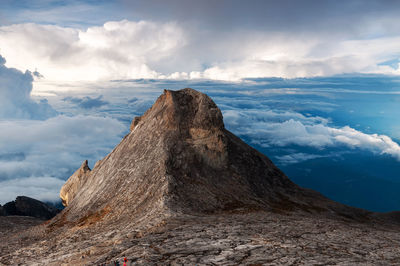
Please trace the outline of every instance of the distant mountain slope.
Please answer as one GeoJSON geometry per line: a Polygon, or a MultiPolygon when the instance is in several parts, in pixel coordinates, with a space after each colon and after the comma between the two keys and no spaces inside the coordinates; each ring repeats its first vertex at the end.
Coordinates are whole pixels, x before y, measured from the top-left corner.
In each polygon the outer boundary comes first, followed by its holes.
{"type": "Polygon", "coordinates": [[[24,216],[29,216],[41,219],[47,220],[53,218],[56,214],[60,212],[60,210],[55,208],[35,199],[24,196],[18,196],[15,201],[8,202],[3,206],[0,205],[0,216],[9,216],[13,215],[24,216]]]}

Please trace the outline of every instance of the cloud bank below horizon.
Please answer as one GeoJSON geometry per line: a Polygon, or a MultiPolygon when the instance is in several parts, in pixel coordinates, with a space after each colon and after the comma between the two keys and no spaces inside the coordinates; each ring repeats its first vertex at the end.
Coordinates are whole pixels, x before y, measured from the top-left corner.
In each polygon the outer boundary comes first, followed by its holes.
{"type": "MultiPolygon", "coordinates": [[[[66,116],[55,110],[44,98],[36,102],[31,96],[33,77],[34,73],[28,71],[24,73],[16,69],[6,67],[4,58],[0,56],[0,204],[13,200],[19,195],[31,196],[40,200],[57,201],[60,187],[84,159],[88,159],[93,163],[108,153],[113,146],[119,141],[126,127],[123,123],[114,118],[91,115],[84,115],[66,116]]],[[[74,103],[85,109],[89,109],[99,107],[108,103],[98,98],[86,97],[82,99],[72,99],[74,103]]]]}
{"type": "Polygon", "coordinates": [[[87,158],[92,165],[104,156],[119,142],[127,126],[115,119],[92,116],[78,116],[70,117],[60,115],[43,121],[37,120],[23,120],[0,121],[0,204],[14,199],[18,195],[32,196],[40,200],[56,201],[61,187],[65,181],[79,166],[87,158]],[[31,185],[36,182],[36,185],[31,185]]]}
{"type": "MultiPolygon", "coordinates": [[[[295,145],[320,149],[331,147],[345,146],[351,149],[356,149],[365,150],[379,155],[386,154],[391,156],[398,161],[400,161],[400,146],[388,136],[376,134],[367,134],[353,128],[346,126],[339,128],[327,125],[327,121],[316,117],[305,117],[298,113],[292,113],[290,117],[281,113],[269,111],[263,112],[232,110],[224,112],[224,120],[228,126],[238,134],[249,138],[251,143],[264,147],[278,146],[282,147],[291,145],[295,145]],[[287,119],[280,119],[285,116],[287,119]]],[[[288,160],[291,158],[281,156],[281,159],[285,159],[288,163],[299,161],[297,160],[288,160]]],[[[304,160],[313,159],[313,157],[302,153],[304,160]]]]}

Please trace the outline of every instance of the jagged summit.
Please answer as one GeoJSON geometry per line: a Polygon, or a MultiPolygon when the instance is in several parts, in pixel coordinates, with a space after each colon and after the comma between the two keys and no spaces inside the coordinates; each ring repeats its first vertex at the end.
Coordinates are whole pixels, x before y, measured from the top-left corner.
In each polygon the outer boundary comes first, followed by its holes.
{"type": "Polygon", "coordinates": [[[162,121],[161,125],[162,125],[169,129],[187,130],[192,129],[215,130],[224,128],[222,113],[210,97],[190,88],[186,88],[179,91],[164,90],[164,92],[157,100],[154,104],[143,116],[134,118],[132,122],[131,129],[132,130],[142,122],[148,121],[150,119],[154,119],[162,121]]]}
{"type": "Polygon", "coordinates": [[[146,223],[155,217],[167,217],[182,213],[212,213],[224,211],[248,210],[283,211],[288,210],[337,212],[348,216],[355,214],[354,210],[326,199],[318,193],[300,188],[292,182],[265,156],[249,146],[225,128],[221,111],[209,96],[192,89],[187,88],[179,91],[165,91],[144,115],[133,119],[130,132],[112,152],[99,162],[90,171],[86,160],[82,165],[70,178],[61,190],[60,196],[67,207],[55,223],[65,222],[70,224],[121,223],[146,223]]]}

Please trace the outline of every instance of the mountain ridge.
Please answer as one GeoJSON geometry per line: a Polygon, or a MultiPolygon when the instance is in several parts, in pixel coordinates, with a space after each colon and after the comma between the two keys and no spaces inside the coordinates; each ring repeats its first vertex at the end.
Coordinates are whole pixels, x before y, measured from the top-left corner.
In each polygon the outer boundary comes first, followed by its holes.
{"type": "Polygon", "coordinates": [[[47,204],[38,200],[25,196],[17,196],[15,201],[11,201],[7,203],[2,206],[0,204],[0,216],[28,216],[37,218],[43,220],[47,220],[52,218],[58,214],[61,210],[47,204]]]}

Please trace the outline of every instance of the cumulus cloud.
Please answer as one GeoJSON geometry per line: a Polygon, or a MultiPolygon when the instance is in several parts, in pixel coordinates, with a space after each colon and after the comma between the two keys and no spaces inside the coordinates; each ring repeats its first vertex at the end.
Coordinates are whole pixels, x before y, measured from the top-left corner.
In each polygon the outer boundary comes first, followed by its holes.
{"type": "Polygon", "coordinates": [[[379,35],[369,32],[362,34],[329,35],[324,32],[282,32],[254,28],[238,29],[226,32],[221,32],[201,29],[193,23],[187,25],[177,22],[133,21],[123,20],[106,22],[101,26],[90,26],[85,29],[28,23],[0,27],[0,44],[3,53],[8,59],[8,65],[20,69],[36,69],[48,80],[98,80],[143,78],[182,79],[205,79],[237,81],[244,78],[281,77],[287,78],[325,76],[347,73],[365,73],[400,74],[398,64],[385,64],[385,62],[398,62],[400,50],[400,39],[397,34],[379,35]]]}
{"type": "Polygon", "coordinates": [[[338,128],[329,126],[325,120],[313,117],[304,117],[300,114],[284,121],[278,121],[281,117],[285,119],[288,117],[273,111],[268,111],[265,116],[268,120],[260,119],[260,116],[253,116],[251,111],[249,115],[246,111],[231,110],[226,112],[226,123],[230,129],[239,134],[248,137],[252,143],[265,147],[296,145],[316,148],[321,149],[328,147],[346,146],[352,149],[360,149],[369,151],[378,154],[387,154],[400,161],[400,145],[387,136],[376,134],[367,134],[357,130],[348,126],[338,128]]]}
{"type": "Polygon", "coordinates": [[[32,85],[33,78],[31,72],[27,71],[25,73],[13,68],[7,68],[5,65],[5,59],[0,56],[0,118],[17,118],[40,119],[44,119],[56,115],[56,111],[49,105],[45,99],[43,99],[39,102],[35,102],[31,97],[32,85]]]}
{"type": "Polygon", "coordinates": [[[160,74],[149,67],[151,63],[165,59],[170,56],[185,43],[185,37],[180,27],[174,23],[167,23],[159,24],[147,21],[135,22],[125,20],[121,21],[109,21],[102,26],[90,27],[85,30],[49,25],[41,25],[32,23],[11,25],[0,27],[0,44],[3,53],[8,59],[8,64],[19,69],[37,69],[47,80],[90,80],[128,78],[155,78],[160,74]]]}
{"type": "Polygon", "coordinates": [[[34,120],[24,120],[0,121],[0,203],[12,200],[18,195],[25,194],[38,197],[42,199],[57,199],[59,190],[65,181],[79,166],[83,160],[88,159],[91,165],[104,156],[119,142],[127,127],[116,119],[90,116],[79,116],[69,117],[61,115],[44,121],[34,120]],[[11,189],[7,193],[3,193],[7,188],[11,189]]]}
{"type": "Polygon", "coordinates": [[[342,39],[331,39],[327,37],[308,35],[306,42],[296,35],[290,36],[283,36],[276,34],[266,34],[262,32],[248,34],[242,37],[249,40],[240,47],[236,47],[239,51],[240,57],[234,59],[228,56],[217,62],[211,62],[211,66],[201,71],[193,71],[188,74],[184,73],[179,76],[184,79],[186,74],[191,78],[198,78],[220,80],[239,80],[245,78],[278,77],[290,78],[303,77],[328,76],[346,73],[361,73],[400,74],[398,68],[380,64],[385,61],[397,59],[400,52],[400,37],[381,37],[373,39],[352,40],[342,39]],[[254,41],[251,40],[252,36],[257,36],[254,41]]]}
{"type": "MultiPolygon", "coordinates": [[[[93,164],[105,155],[120,141],[123,132],[127,129],[126,125],[114,118],[99,117],[92,114],[71,116],[61,115],[52,108],[45,98],[37,102],[31,98],[33,75],[39,75],[28,71],[24,73],[16,69],[6,67],[4,58],[0,57],[0,204],[14,199],[19,195],[25,195],[44,200],[57,200],[59,189],[64,182],[86,158],[93,164]]],[[[88,110],[108,104],[99,96],[94,98],[86,96],[81,98],[71,97],[69,102],[88,110]]]]}

